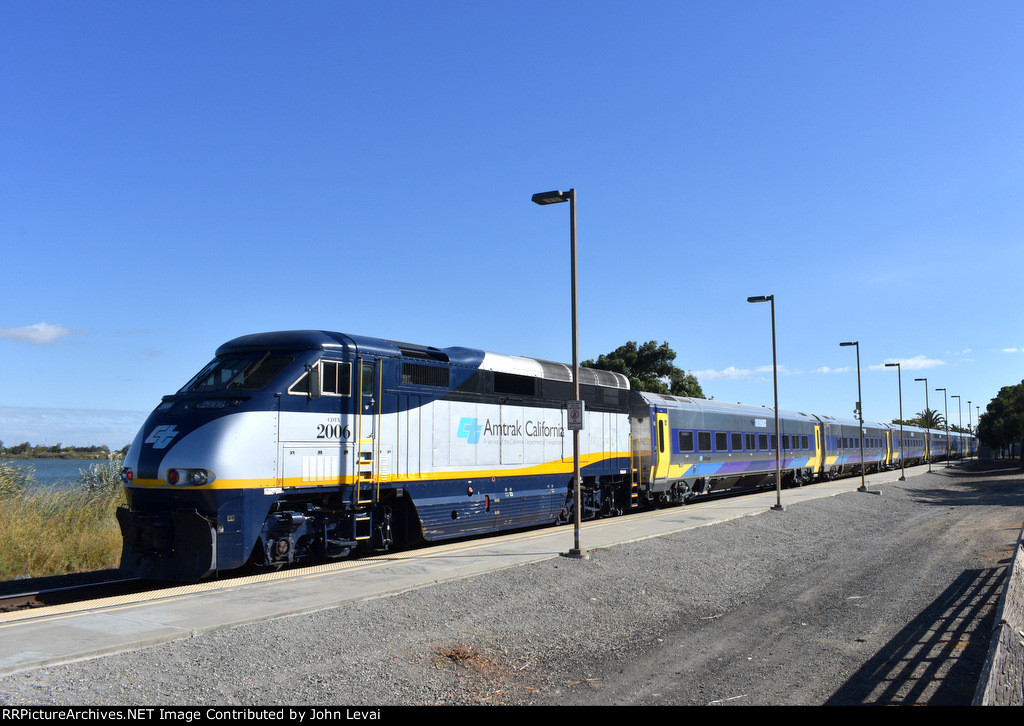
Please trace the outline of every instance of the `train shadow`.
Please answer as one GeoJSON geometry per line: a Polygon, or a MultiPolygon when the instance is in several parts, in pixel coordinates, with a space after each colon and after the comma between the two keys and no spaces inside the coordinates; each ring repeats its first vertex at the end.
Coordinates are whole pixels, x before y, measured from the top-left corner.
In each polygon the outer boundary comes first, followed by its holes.
{"type": "Polygon", "coordinates": [[[987,655],[1007,566],[966,571],[923,611],[862,667],[826,701],[824,705],[970,705],[987,655]]]}
{"type": "Polygon", "coordinates": [[[932,487],[927,486],[928,479],[921,477],[913,479],[915,497],[921,502],[953,506],[959,505],[1018,506],[1024,504],[1024,470],[1019,462],[1006,460],[990,461],[969,460],[955,463],[947,469],[941,463],[933,465],[931,476],[955,477],[955,486],[951,488],[948,484],[932,487]]]}
{"type": "MultiPolygon", "coordinates": [[[[970,705],[987,656],[1009,560],[991,568],[966,570],[938,597],[867,662],[825,702],[829,705],[970,705]]],[[[1018,460],[970,460],[953,463],[950,467],[934,463],[933,475],[955,477],[955,485],[929,486],[925,477],[915,480],[914,495],[919,501],[946,506],[978,505],[1016,507],[1024,506],[1024,470],[1018,460]]]]}

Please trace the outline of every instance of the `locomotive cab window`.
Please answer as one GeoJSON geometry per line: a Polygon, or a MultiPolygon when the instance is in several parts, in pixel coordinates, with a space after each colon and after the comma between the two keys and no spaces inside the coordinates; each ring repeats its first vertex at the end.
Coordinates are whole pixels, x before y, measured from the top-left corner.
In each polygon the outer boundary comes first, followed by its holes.
{"type": "Polygon", "coordinates": [[[273,355],[267,355],[245,369],[226,386],[230,390],[259,390],[265,387],[271,382],[292,362],[293,358],[289,356],[273,355]]]}
{"type": "Polygon", "coordinates": [[[349,381],[348,364],[324,360],[321,362],[322,382],[322,392],[326,395],[349,395],[349,381]]]}
{"type": "Polygon", "coordinates": [[[350,363],[321,360],[300,376],[287,390],[290,395],[312,395],[345,396],[350,395],[350,363]],[[310,376],[313,376],[312,387],[310,376]]]}
{"type": "Polygon", "coordinates": [[[222,356],[212,361],[181,389],[178,393],[206,393],[224,389],[241,390],[259,390],[268,385],[292,361],[291,357],[280,355],[272,355],[267,351],[222,356]]]}
{"type": "Polygon", "coordinates": [[[249,356],[232,356],[230,357],[220,358],[212,362],[181,390],[184,392],[206,392],[219,389],[231,382],[253,363],[249,356]]]}

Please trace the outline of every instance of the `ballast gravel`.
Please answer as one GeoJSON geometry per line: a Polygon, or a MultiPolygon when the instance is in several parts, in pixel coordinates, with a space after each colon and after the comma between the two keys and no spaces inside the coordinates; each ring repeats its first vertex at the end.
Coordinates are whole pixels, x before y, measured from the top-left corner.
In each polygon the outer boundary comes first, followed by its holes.
{"type": "Polygon", "coordinates": [[[19,673],[0,679],[0,703],[11,705],[348,705],[676,705],[969,704],[984,660],[1003,577],[1024,518],[1024,477],[1018,467],[999,462],[965,462],[896,482],[632,544],[589,552],[587,560],[560,558],[316,612],[234,627],[135,651],[19,673]]]}

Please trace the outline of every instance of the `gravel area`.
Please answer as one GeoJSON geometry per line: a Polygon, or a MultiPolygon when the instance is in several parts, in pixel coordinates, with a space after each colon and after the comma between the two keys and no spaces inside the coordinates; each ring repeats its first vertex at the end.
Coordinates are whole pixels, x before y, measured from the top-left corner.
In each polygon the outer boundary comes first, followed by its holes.
{"type": "Polygon", "coordinates": [[[970,704],[985,655],[1006,567],[1024,519],[1024,477],[1019,466],[1000,462],[968,462],[862,492],[853,492],[633,544],[590,552],[587,560],[561,558],[317,612],[231,628],[136,651],[0,678],[0,703],[12,705],[470,705],[675,705],[970,704]]]}

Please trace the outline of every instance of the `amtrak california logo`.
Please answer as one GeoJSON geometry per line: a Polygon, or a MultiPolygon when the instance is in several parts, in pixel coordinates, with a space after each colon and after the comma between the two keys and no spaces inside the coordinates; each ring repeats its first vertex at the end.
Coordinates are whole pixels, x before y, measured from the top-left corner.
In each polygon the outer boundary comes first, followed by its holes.
{"type": "Polygon", "coordinates": [[[557,438],[564,437],[564,427],[560,424],[549,424],[543,421],[518,421],[494,423],[487,419],[480,425],[478,418],[462,417],[457,432],[457,437],[466,439],[468,444],[478,444],[483,436],[491,437],[520,438],[525,436],[529,439],[534,438],[557,438]]]}
{"type": "Polygon", "coordinates": [[[467,439],[467,443],[472,444],[479,444],[480,436],[483,426],[478,424],[478,419],[474,418],[463,417],[460,421],[457,433],[458,437],[467,439]]]}
{"type": "Polygon", "coordinates": [[[152,445],[154,449],[165,449],[177,435],[179,433],[176,428],[176,425],[162,425],[155,428],[145,442],[152,445]]]}

